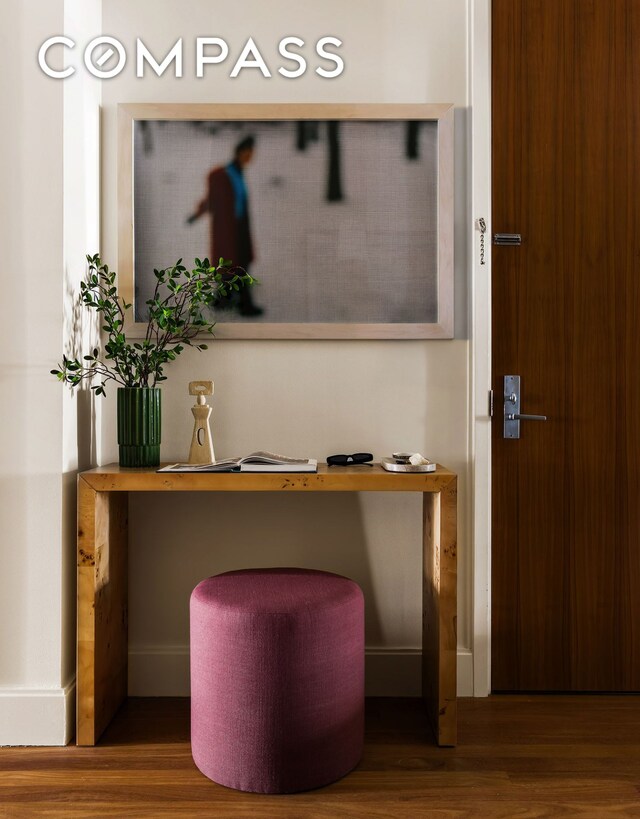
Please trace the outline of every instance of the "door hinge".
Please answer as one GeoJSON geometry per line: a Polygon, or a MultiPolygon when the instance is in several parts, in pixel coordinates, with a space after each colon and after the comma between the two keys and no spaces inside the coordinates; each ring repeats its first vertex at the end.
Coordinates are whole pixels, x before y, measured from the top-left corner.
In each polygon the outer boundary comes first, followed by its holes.
{"type": "Polygon", "coordinates": [[[494,392],[491,388],[489,391],[488,401],[489,413],[489,417],[492,418],[494,414],[494,392]]]}

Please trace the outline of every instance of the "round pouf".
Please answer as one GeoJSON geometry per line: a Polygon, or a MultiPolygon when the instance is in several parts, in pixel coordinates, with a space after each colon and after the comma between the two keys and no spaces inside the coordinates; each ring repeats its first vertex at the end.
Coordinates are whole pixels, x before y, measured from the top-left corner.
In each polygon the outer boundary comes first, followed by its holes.
{"type": "Polygon", "coordinates": [[[217,783],[243,791],[266,793],[288,793],[317,788],[339,779],[355,767],[362,757],[364,726],[364,607],[362,591],[355,582],[334,574],[312,570],[279,568],[228,572],[202,581],[191,594],[191,736],[193,760],[202,773],[217,783]]]}

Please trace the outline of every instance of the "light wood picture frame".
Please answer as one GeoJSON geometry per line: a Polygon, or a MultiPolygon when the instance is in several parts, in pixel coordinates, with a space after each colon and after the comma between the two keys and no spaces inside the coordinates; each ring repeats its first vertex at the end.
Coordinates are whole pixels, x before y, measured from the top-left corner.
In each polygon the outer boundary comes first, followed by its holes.
{"type": "MultiPolygon", "coordinates": [[[[453,333],[453,104],[236,104],[142,103],[118,105],[118,278],[120,294],[134,306],[136,321],[127,331],[143,333],[145,288],[153,276],[153,267],[165,267],[184,254],[177,241],[173,244],[172,225],[182,237],[189,214],[177,188],[189,174],[200,182],[190,199],[195,203],[205,191],[201,171],[194,170],[194,161],[210,169],[249,133],[258,131],[256,155],[264,164],[254,161],[246,174],[251,221],[255,223],[258,200],[262,201],[262,244],[271,254],[271,270],[250,269],[262,284],[252,290],[252,298],[260,304],[265,294],[274,293],[262,316],[244,318],[229,310],[214,312],[218,339],[271,339],[304,338],[333,339],[452,339],[453,333]],[[309,183],[291,178],[290,170],[297,162],[283,159],[277,167],[266,167],[268,157],[281,157],[284,134],[289,144],[306,133],[331,133],[329,123],[339,125],[353,165],[361,168],[345,181],[350,195],[332,211],[323,203],[317,212],[294,200],[309,183]],[[277,209],[267,203],[286,195],[292,238],[291,252],[272,216],[277,209]],[[363,230],[353,220],[362,210],[362,196],[370,196],[373,187],[376,201],[369,209],[378,223],[363,230]],[[317,252],[330,247],[334,257],[327,280],[310,270],[317,252]],[[389,164],[388,179],[374,169],[386,164],[390,141],[397,147],[401,127],[407,139],[389,164]],[[424,184],[417,165],[406,166],[413,137],[413,150],[424,157],[424,184]],[[385,134],[385,154],[377,143],[365,165],[367,139],[378,139],[377,134],[385,134]],[[294,292],[285,268],[294,264],[301,273],[294,292]],[[202,145],[213,136],[217,152],[203,157],[202,145]],[[309,235],[291,217],[302,213],[310,224],[309,235]],[[411,196],[418,197],[426,215],[423,229],[420,209],[412,204],[411,196]],[[394,192],[395,180],[405,180],[401,193],[394,192]],[[286,311],[290,313],[285,321],[271,318],[286,311]],[[158,148],[147,151],[152,135],[158,148]],[[176,213],[163,213],[169,202],[176,213]],[[317,296],[332,295],[324,305],[317,296]],[[342,300],[342,286],[352,302],[342,300]],[[321,320],[307,318],[316,311],[321,320]],[[159,249],[165,243],[163,259],[159,249]]],[[[330,148],[316,146],[312,168],[331,166],[330,148]]],[[[207,241],[198,256],[218,260],[207,241]]],[[[200,219],[201,236],[207,219],[200,219]]],[[[185,265],[194,261],[184,253],[185,265]]]]}

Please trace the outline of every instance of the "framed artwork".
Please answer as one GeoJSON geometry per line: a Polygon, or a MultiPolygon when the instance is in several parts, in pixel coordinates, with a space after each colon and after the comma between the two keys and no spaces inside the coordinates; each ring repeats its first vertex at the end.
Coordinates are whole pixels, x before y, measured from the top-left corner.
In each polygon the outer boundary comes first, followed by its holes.
{"type": "Polygon", "coordinates": [[[146,303],[155,284],[154,269],[167,267],[181,257],[188,266],[195,258],[228,259],[249,271],[259,284],[219,303],[212,311],[218,338],[440,339],[453,337],[453,106],[448,104],[421,105],[321,104],[128,104],[119,106],[118,205],[118,266],[120,292],[133,305],[137,324],[144,328],[146,303]]]}

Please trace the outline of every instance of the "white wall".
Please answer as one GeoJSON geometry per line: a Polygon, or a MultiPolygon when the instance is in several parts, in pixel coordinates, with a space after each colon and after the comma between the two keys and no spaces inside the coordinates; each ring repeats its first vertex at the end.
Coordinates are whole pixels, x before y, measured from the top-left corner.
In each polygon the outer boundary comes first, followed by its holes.
{"type": "Polygon", "coordinates": [[[6,0],[0,6],[0,43],[5,67],[0,74],[0,97],[5,115],[0,135],[0,238],[3,291],[3,320],[1,324],[0,515],[2,522],[0,588],[0,744],[66,744],[74,722],[75,546],[75,468],[88,464],[85,442],[90,425],[88,415],[79,411],[48,372],[60,358],[68,333],[76,278],[79,274],[77,249],[64,238],[72,236],[83,248],[89,236],[95,241],[97,218],[95,203],[92,214],[83,203],[88,181],[82,170],[70,174],[65,160],[96,149],[98,135],[85,131],[83,117],[87,98],[76,91],[76,84],[63,85],[42,75],[35,60],[39,44],[52,34],[74,29],[73,9],[86,18],[92,8],[94,25],[99,25],[99,3],[56,0],[6,0]],[[68,155],[64,142],[72,131],[74,150],[68,155]],[[65,265],[75,273],[65,277],[65,265]]]}
{"type": "MultiPolygon", "coordinates": [[[[64,81],[63,200],[63,311],[62,348],[67,355],[80,357],[99,340],[99,325],[83,308],[79,296],[79,283],[85,278],[87,248],[99,247],[100,225],[100,115],[101,83],[82,70],[78,70],[71,78],[64,81]]],[[[101,417],[101,404],[94,399],[88,384],[77,390],[62,388],[63,402],[62,454],[63,488],[63,574],[62,590],[63,610],[62,636],[64,672],[66,678],[75,678],[76,608],[76,525],[77,473],[96,464],[98,449],[98,433],[101,417]]],[[[65,0],[64,34],[79,43],[101,29],[101,0],[65,0]]]]}
{"type": "MultiPolygon", "coordinates": [[[[48,373],[51,351],[60,347],[62,324],[62,89],[43,82],[35,64],[32,41],[62,26],[63,3],[31,1],[3,3],[1,7],[0,47],[10,69],[0,73],[0,94],[7,117],[0,133],[0,168],[2,207],[0,238],[4,309],[0,332],[2,355],[2,392],[0,434],[0,517],[3,522],[0,609],[0,743],[29,742],[35,739],[35,726],[26,721],[27,712],[35,701],[47,723],[64,706],[61,628],[62,541],[61,530],[62,392],[48,373]]],[[[52,739],[62,740],[63,725],[58,723],[52,739]]]]}
{"type": "MultiPolygon", "coordinates": [[[[103,256],[113,266],[117,260],[116,104],[145,101],[216,102],[453,102],[456,106],[456,340],[441,342],[300,341],[214,342],[207,354],[187,354],[169,370],[163,397],[163,458],[185,458],[192,428],[186,382],[197,377],[215,379],[213,430],[218,458],[264,448],[321,458],[333,452],[369,450],[379,457],[399,448],[419,450],[460,472],[459,645],[464,650],[471,646],[471,590],[468,499],[469,417],[467,314],[468,153],[467,124],[468,87],[467,2],[462,0],[331,0],[325,2],[273,0],[267,5],[259,0],[178,3],[153,0],[103,0],[103,31],[121,40],[132,56],[137,35],[161,57],[180,35],[185,43],[185,77],[136,79],[132,61],[120,76],[103,83],[103,256]],[[196,35],[224,36],[236,56],[250,34],[266,56],[276,61],[278,40],[293,33],[312,43],[327,32],[341,37],[347,66],[343,76],[328,82],[311,72],[296,81],[244,71],[235,81],[228,78],[230,67],[213,66],[205,79],[194,79],[193,46],[196,35]]],[[[351,496],[137,496],[131,503],[130,641],[132,693],[181,693],[186,685],[187,604],[190,590],[203,576],[234,567],[292,564],[345,572],[363,585],[367,601],[367,643],[372,649],[370,689],[383,693],[416,693],[418,685],[421,609],[420,498],[396,494],[351,496]]],[[[117,459],[113,390],[103,409],[102,462],[117,459]]],[[[467,651],[461,661],[461,693],[471,693],[471,662],[467,651]]]]}

